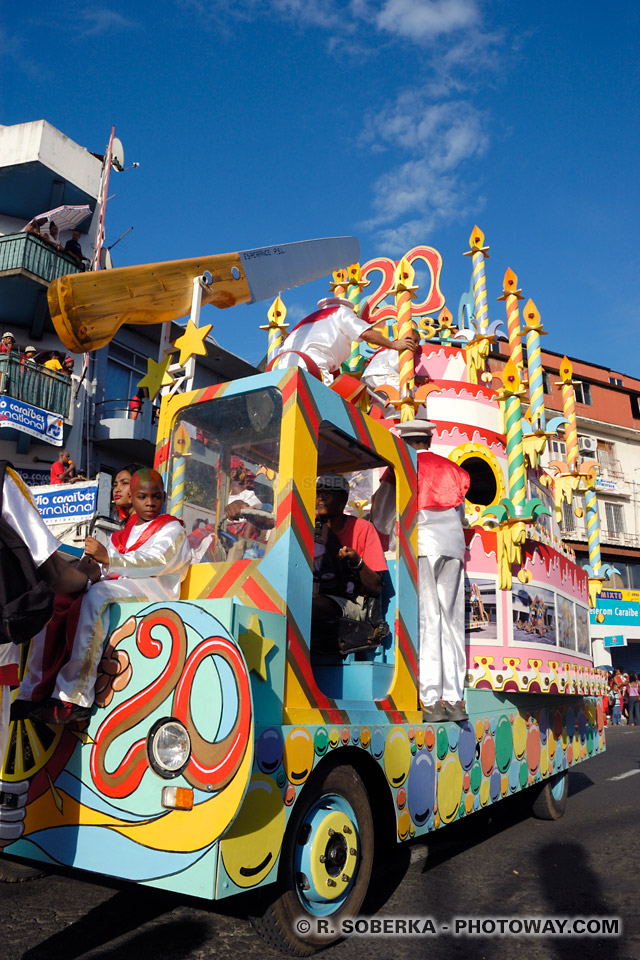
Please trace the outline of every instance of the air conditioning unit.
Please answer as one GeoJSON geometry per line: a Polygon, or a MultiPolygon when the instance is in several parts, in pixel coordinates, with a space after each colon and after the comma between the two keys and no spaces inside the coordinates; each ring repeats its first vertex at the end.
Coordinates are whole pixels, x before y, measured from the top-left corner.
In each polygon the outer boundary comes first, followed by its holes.
{"type": "Polygon", "coordinates": [[[598,443],[597,439],[584,436],[578,437],[578,449],[581,454],[596,454],[598,447],[598,443]]]}

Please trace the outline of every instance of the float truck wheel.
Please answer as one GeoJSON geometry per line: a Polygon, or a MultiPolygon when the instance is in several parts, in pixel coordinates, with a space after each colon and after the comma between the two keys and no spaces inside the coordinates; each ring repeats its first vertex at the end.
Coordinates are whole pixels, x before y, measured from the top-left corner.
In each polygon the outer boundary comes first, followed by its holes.
{"type": "Polygon", "coordinates": [[[280,894],[268,906],[262,916],[253,918],[254,926],[270,945],[294,956],[309,956],[341,938],[340,922],[348,917],[355,917],[362,906],[370,881],[374,852],[374,825],[368,794],[357,772],[350,766],[343,765],[322,771],[308,783],[292,812],[282,848],[278,883],[280,894]],[[321,921],[326,933],[317,931],[321,921]]]}
{"type": "Polygon", "coordinates": [[[532,804],[532,812],[535,817],[546,820],[556,820],[561,818],[565,811],[568,795],[568,773],[564,771],[553,776],[545,783],[532,804]]]}

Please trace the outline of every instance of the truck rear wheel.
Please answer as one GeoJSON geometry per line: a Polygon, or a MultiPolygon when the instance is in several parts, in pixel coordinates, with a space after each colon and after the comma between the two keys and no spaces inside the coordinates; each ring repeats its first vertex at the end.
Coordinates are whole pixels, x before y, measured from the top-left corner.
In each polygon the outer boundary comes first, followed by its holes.
{"type": "Polygon", "coordinates": [[[568,795],[568,775],[566,770],[553,776],[544,783],[532,805],[532,812],[538,819],[553,820],[561,819],[565,811],[568,795]]]}
{"type": "Polygon", "coordinates": [[[358,914],[366,895],[372,871],[374,850],[374,824],[368,795],[362,780],[352,767],[344,765],[319,772],[319,776],[308,784],[292,813],[282,848],[279,878],[280,895],[268,906],[263,915],[253,921],[258,932],[275,948],[295,956],[308,956],[342,938],[341,922],[358,914]]]}

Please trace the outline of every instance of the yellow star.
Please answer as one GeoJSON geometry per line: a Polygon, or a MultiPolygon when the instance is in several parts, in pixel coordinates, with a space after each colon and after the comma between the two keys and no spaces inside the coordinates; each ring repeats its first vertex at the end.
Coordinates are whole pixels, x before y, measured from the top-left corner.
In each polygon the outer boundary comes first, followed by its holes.
{"type": "Polygon", "coordinates": [[[180,366],[184,366],[187,361],[193,356],[198,355],[206,356],[207,350],[204,341],[208,335],[212,328],[213,324],[208,324],[201,327],[197,327],[191,318],[189,320],[185,332],[176,340],[173,346],[180,350],[179,362],[180,366]]]}
{"type": "Polygon", "coordinates": [[[239,642],[245,657],[249,671],[254,671],[262,680],[267,681],[267,673],[266,658],[275,645],[274,641],[264,637],[258,615],[254,613],[250,618],[247,630],[238,636],[239,642]]]}
{"type": "Polygon", "coordinates": [[[172,359],[171,355],[167,355],[161,363],[156,362],[152,358],[148,358],[148,368],[147,373],[137,384],[138,387],[147,387],[150,399],[154,400],[162,386],[169,386],[175,382],[173,376],[167,371],[172,359]]]}

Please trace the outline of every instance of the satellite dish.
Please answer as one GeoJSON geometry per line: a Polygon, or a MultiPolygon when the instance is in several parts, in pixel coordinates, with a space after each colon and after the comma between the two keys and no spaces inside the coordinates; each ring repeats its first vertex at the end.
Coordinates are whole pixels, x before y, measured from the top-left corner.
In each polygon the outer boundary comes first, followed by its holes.
{"type": "Polygon", "coordinates": [[[112,145],[112,155],[111,162],[112,166],[116,171],[121,172],[124,170],[124,149],[122,143],[119,138],[114,137],[112,145]]]}
{"type": "Polygon", "coordinates": [[[100,269],[104,270],[113,268],[112,258],[109,249],[105,247],[102,247],[100,253],[100,269]]]}

